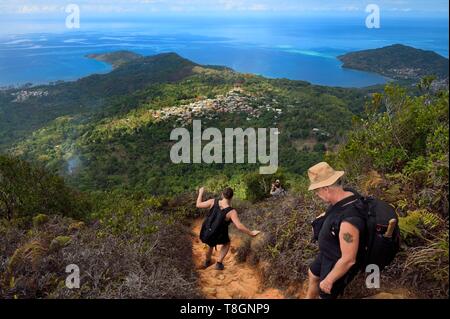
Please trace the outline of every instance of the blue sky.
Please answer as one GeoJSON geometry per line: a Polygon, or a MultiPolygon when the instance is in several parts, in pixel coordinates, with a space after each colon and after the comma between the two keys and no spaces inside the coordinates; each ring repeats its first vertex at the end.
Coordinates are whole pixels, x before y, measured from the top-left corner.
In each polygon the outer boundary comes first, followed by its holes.
{"type": "Polygon", "coordinates": [[[11,17],[50,16],[64,14],[65,8],[69,3],[77,4],[85,15],[99,16],[128,15],[171,15],[216,14],[225,15],[266,14],[331,15],[352,15],[364,13],[367,5],[372,3],[378,5],[383,13],[392,15],[421,16],[448,16],[449,8],[449,0],[331,0],[327,1],[313,0],[70,0],[66,1],[56,0],[0,0],[0,15],[7,15],[11,17]]]}

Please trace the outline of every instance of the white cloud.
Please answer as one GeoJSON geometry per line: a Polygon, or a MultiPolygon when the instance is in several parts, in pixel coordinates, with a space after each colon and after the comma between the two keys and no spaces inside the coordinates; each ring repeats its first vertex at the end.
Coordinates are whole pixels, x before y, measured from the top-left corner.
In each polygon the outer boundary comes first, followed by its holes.
{"type": "Polygon", "coordinates": [[[253,4],[247,8],[251,11],[265,11],[269,10],[269,7],[267,5],[263,4],[253,4]]]}
{"type": "Polygon", "coordinates": [[[347,11],[351,12],[352,11],[358,11],[362,10],[362,9],[356,6],[344,6],[346,7],[342,7],[341,10],[343,11],[347,11]]]}
{"type": "MultiPolygon", "coordinates": [[[[291,13],[310,12],[356,12],[364,9],[361,0],[338,0],[328,1],[306,0],[63,0],[0,0],[0,14],[25,14],[56,13],[61,11],[67,4],[72,3],[78,4],[83,11],[90,13],[113,13],[134,12],[138,13],[159,12],[238,12],[253,11],[258,12],[271,11],[291,13]]],[[[416,0],[376,0],[377,4],[384,10],[402,12],[448,12],[448,0],[429,0],[425,2],[416,0]]],[[[366,0],[363,4],[371,2],[371,0],[366,0]]]]}
{"type": "Polygon", "coordinates": [[[19,14],[29,14],[42,13],[46,13],[63,12],[65,7],[64,6],[56,5],[23,5],[18,7],[17,7],[15,12],[19,14]]]}
{"type": "Polygon", "coordinates": [[[401,12],[409,12],[413,10],[410,8],[395,8],[397,7],[388,9],[388,11],[401,12]]]}

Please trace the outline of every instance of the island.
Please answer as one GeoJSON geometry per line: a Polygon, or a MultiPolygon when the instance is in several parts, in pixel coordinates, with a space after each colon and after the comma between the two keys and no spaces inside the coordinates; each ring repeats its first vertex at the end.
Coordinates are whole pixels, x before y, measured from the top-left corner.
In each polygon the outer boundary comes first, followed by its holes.
{"type": "Polygon", "coordinates": [[[449,60],[446,58],[432,51],[427,51],[400,44],[397,44],[386,47],[352,52],[339,56],[338,59],[343,62],[342,67],[364,71],[377,73],[395,80],[408,80],[417,81],[426,76],[435,76],[437,81],[444,81],[448,83],[449,71],[449,60]]]}
{"type": "Polygon", "coordinates": [[[129,51],[116,51],[114,52],[105,53],[97,54],[89,54],[85,56],[88,58],[95,59],[95,60],[108,63],[111,64],[114,69],[117,68],[122,65],[133,61],[138,59],[143,58],[143,56],[139,54],[129,51]]]}

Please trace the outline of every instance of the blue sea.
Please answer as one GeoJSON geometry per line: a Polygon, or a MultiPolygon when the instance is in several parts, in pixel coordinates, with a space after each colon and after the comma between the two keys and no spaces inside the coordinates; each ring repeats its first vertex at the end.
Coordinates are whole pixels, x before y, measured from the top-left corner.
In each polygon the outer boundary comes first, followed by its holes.
{"type": "Polygon", "coordinates": [[[108,52],[118,50],[129,50],[145,55],[151,55],[164,52],[175,52],[197,63],[204,64],[225,65],[237,71],[258,74],[272,78],[285,78],[308,81],[315,84],[346,87],[361,87],[388,82],[388,79],[376,74],[345,69],[336,57],[350,51],[377,48],[398,43],[436,52],[448,58],[448,19],[427,19],[423,18],[383,19],[380,29],[368,29],[365,25],[365,17],[339,18],[310,17],[288,18],[215,18],[143,19],[132,21],[99,22],[95,21],[82,23],[80,29],[68,30],[29,22],[27,32],[16,34],[11,30],[0,35],[0,86],[19,85],[27,83],[40,84],[61,80],[70,81],[92,74],[109,72],[111,68],[108,64],[85,58],[86,54],[108,52]]]}

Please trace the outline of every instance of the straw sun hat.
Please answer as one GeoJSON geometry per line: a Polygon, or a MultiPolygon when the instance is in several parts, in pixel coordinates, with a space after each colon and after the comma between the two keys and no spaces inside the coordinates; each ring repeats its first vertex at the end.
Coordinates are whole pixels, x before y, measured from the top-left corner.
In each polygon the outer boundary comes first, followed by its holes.
{"type": "Polygon", "coordinates": [[[344,171],[335,171],[327,162],[322,162],[315,165],[308,169],[308,174],[310,181],[310,185],[308,189],[309,191],[324,187],[333,185],[338,179],[342,177],[345,173],[344,171]]]}

